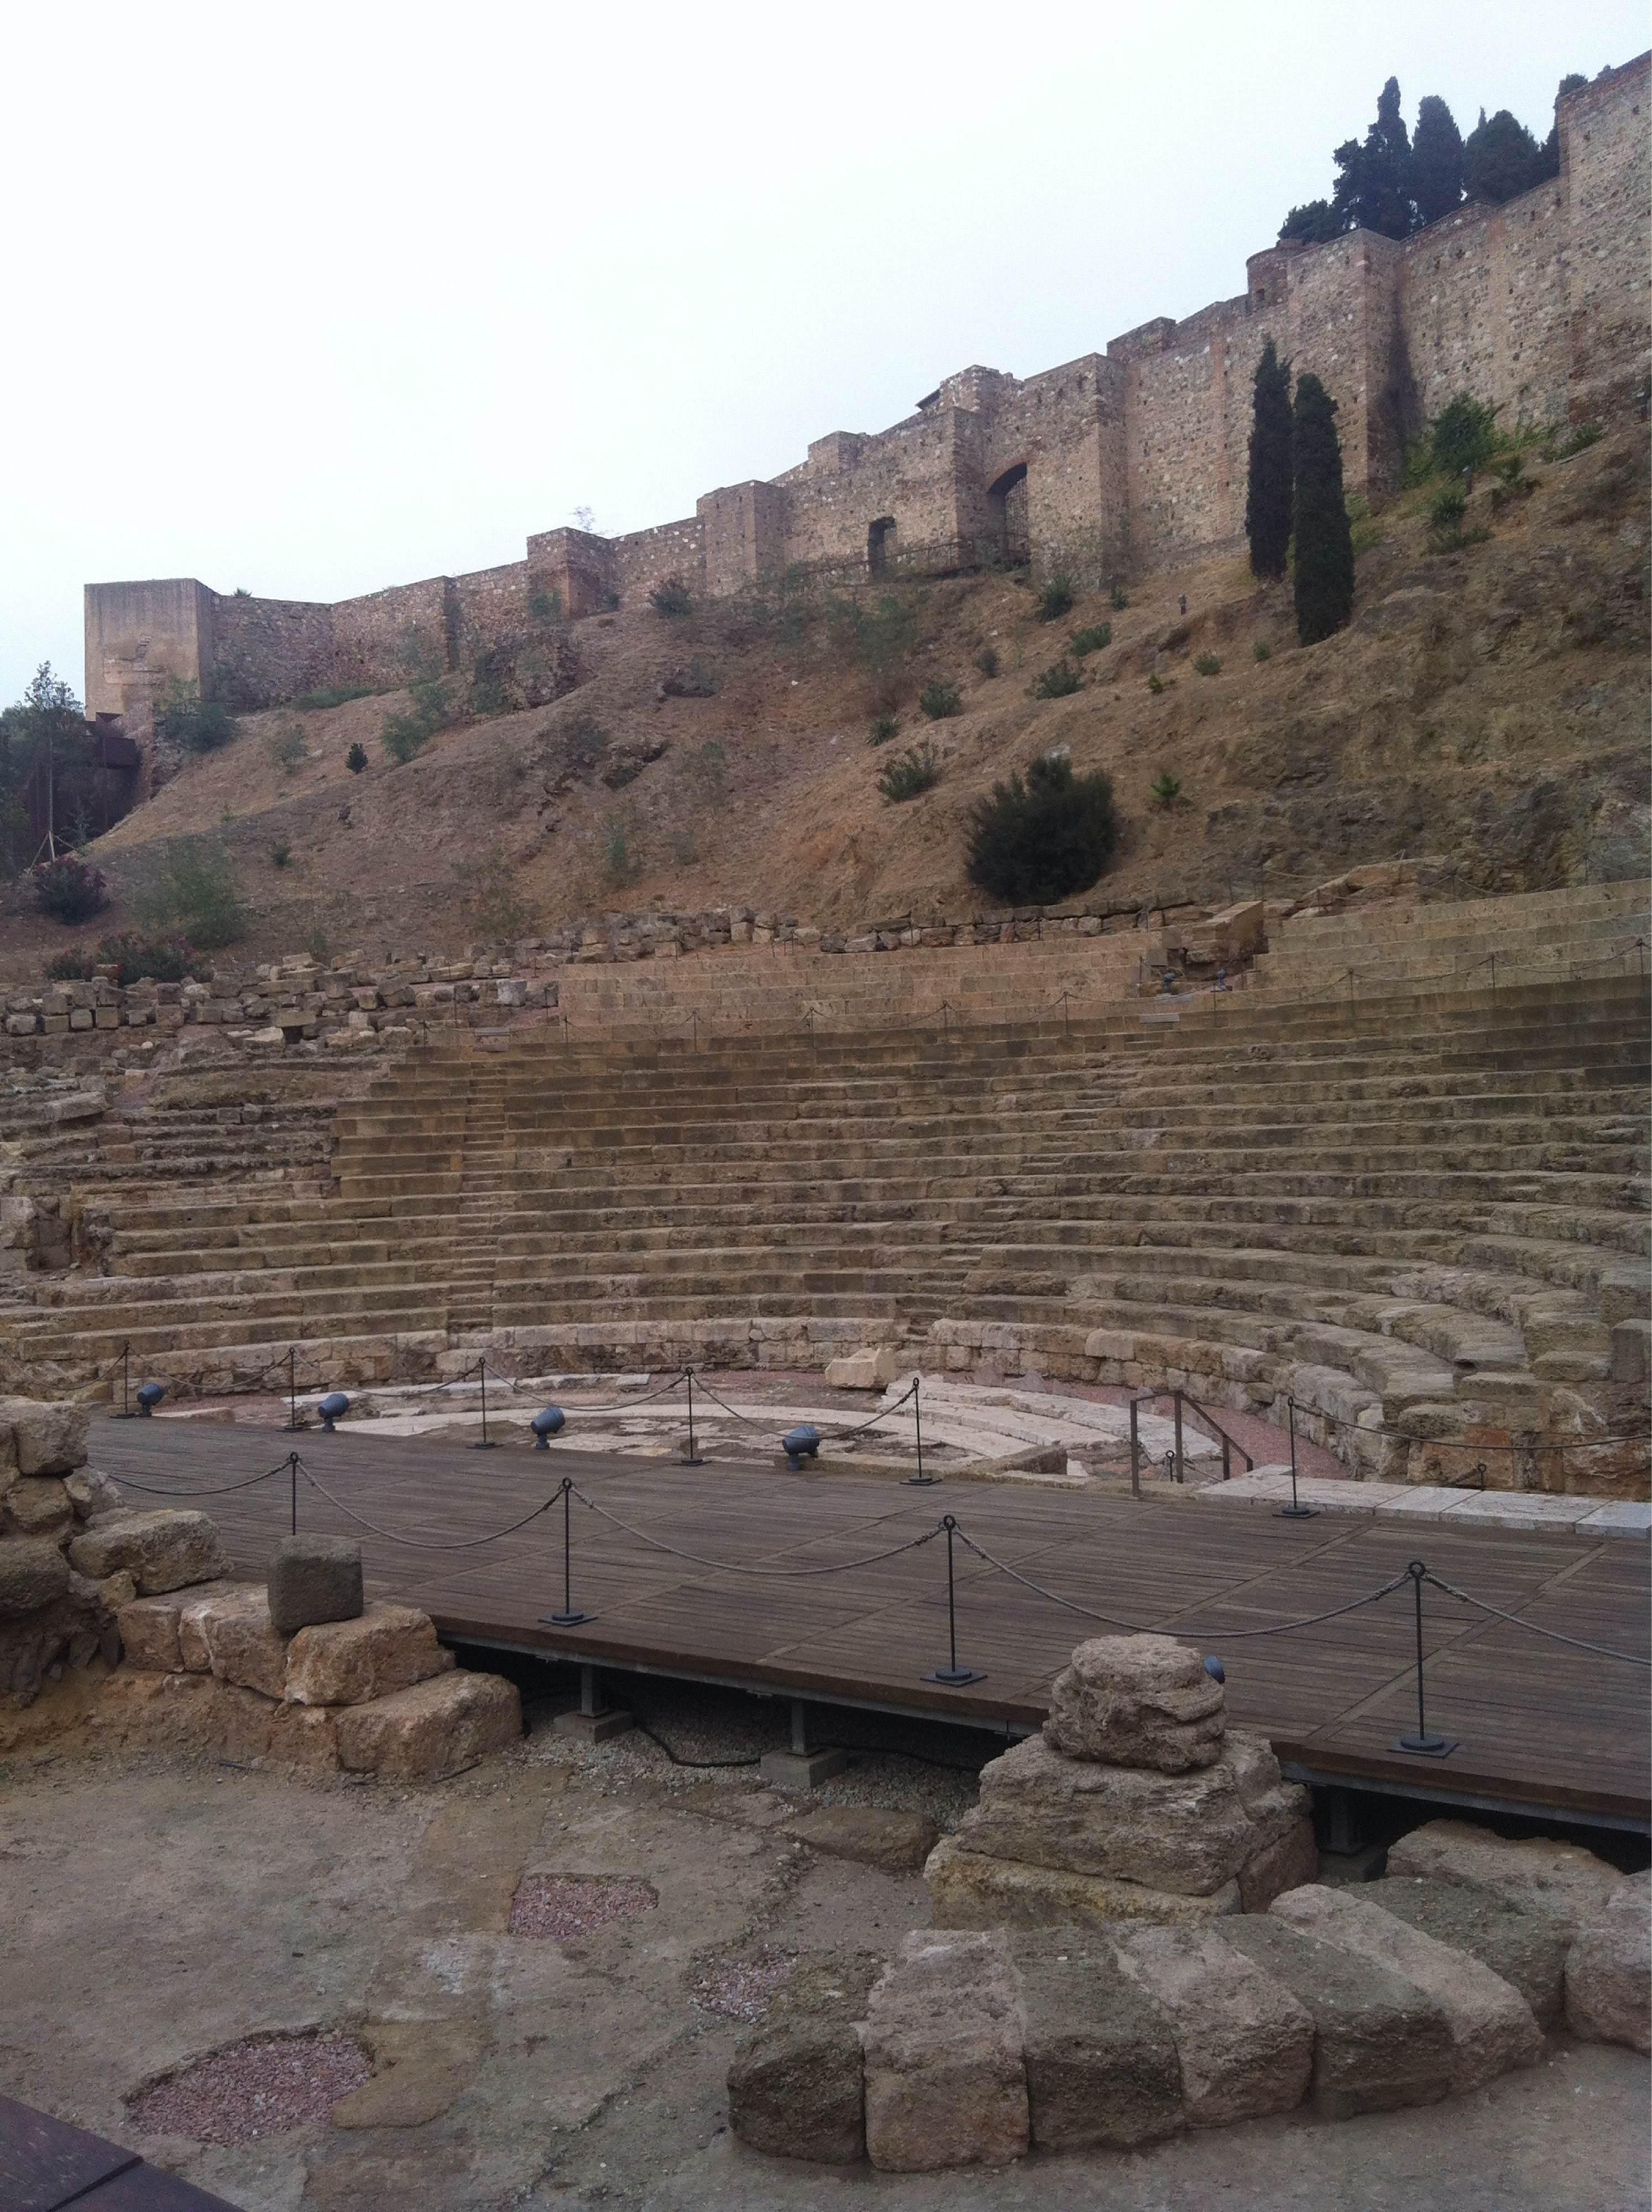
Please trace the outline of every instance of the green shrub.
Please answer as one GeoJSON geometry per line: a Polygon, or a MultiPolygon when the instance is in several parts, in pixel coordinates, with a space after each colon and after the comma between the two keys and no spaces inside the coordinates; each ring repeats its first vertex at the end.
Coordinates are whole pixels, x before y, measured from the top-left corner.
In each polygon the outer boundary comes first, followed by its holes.
{"type": "Polygon", "coordinates": [[[996,647],[987,645],[979,649],[974,657],[974,665],[983,677],[989,678],[995,678],[999,671],[999,659],[996,647]]]}
{"type": "Polygon", "coordinates": [[[1222,664],[1220,658],[1212,653],[1206,652],[1195,656],[1193,664],[1195,672],[1205,678],[1214,677],[1221,672],[1222,664]]]}
{"type": "Polygon", "coordinates": [[[470,696],[471,710],[478,716],[491,716],[510,712],[518,702],[512,684],[513,654],[507,647],[495,647],[477,656],[473,665],[470,696]]]}
{"type": "Polygon", "coordinates": [[[30,884],[37,909],[49,918],[70,927],[83,922],[107,907],[106,882],[101,872],[74,855],[64,855],[36,864],[30,871],[30,884]]]}
{"type": "Polygon", "coordinates": [[[1151,695],[1159,696],[1168,690],[1175,687],[1175,678],[1164,678],[1154,672],[1147,678],[1147,688],[1151,695]]]}
{"type": "Polygon", "coordinates": [[[544,623],[559,622],[562,616],[562,602],[560,591],[538,588],[530,593],[527,602],[528,612],[535,621],[544,623]]]}
{"type": "Polygon", "coordinates": [[[1498,441],[1495,420],[1499,406],[1478,401],[1467,392],[1460,392],[1429,426],[1430,451],[1435,469],[1451,477],[1483,469],[1491,459],[1498,441]]]}
{"type": "Polygon", "coordinates": [[[604,872],[605,880],[611,885],[618,886],[630,881],[639,871],[626,825],[618,816],[610,815],[604,825],[604,872]]]}
{"type": "Polygon", "coordinates": [[[693,600],[688,585],[681,575],[674,573],[663,579],[648,593],[649,602],[658,614],[665,618],[674,620],[685,618],[692,612],[693,600]]]}
{"type": "Polygon", "coordinates": [[[931,680],[920,694],[919,703],[920,709],[928,720],[937,720],[955,717],[962,712],[961,697],[957,687],[936,678],[931,680]]]}
{"type": "Polygon", "coordinates": [[[402,765],[414,757],[434,734],[445,726],[448,718],[441,680],[438,676],[416,680],[409,687],[410,704],[407,710],[392,712],[386,719],[381,737],[386,750],[397,763],[402,765]]]}
{"type": "Polygon", "coordinates": [[[265,739],[265,751],[271,765],[285,774],[292,774],[307,758],[307,749],[302,727],[296,720],[288,718],[277,726],[265,739]]]}
{"type": "Polygon", "coordinates": [[[1161,771],[1150,787],[1151,795],[1155,804],[1167,809],[1175,805],[1181,797],[1182,787],[1181,780],[1168,770],[1161,771]]]}
{"type": "Polygon", "coordinates": [[[1077,591],[1073,580],[1063,571],[1057,571],[1048,577],[1039,589],[1036,604],[1038,620],[1047,623],[1059,620],[1070,612],[1075,602],[1077,591]]]}
{"type": "Polygon", "coordinates": [[[1116,848],[1118,831],[1110,782],[1099,770],[1078,777],[1067,758],[1036,759],[1028,769],[1024,782],[1018,774],[994,785],[991,796],[975,804],[969,817],[968,872],[971,880],[995,897],[1014,905],[1049,904],[1090,886],[1104,872],[1116,848]]]}
{"type": "Polygon", "coordinates": [[[95,953],[96,966],[115,969],[114,981],[123,988],[141,980],[174,982],[210,975],[186,939],[176,936],[144,939],[131,931],[101,939],[95,953]]]}
{"type": "Polygon", "coordinates": [[[352,743],[346,756],[346,766],[352,774],[358,775],[365,770],[368,764],[368,757],[363,745],[359,741],[352,743]]]}
{"type": "Polygon", "coordinates": [[[1254,642],[1252,650],[1254,659],[1259,663],[1267,661],[1271,657],[1271,646],[1264,641],[1259,640],[1254,642]]]}
{"type": "Polygon", "coordinates": [[[46,981],[89,980],[94,973],[94,957],[87,951],[70,949],[52,957],[44,963],[43,973],[46,981]]]}
{"type": "Polygon", "coordinates": [[[1109,604],[1114,611],[1124,611],[1128,606],[1129,603],[1126,593],[1121,586],[1115,582],[1111,586],[1109,594],[1109,604]]]}
{"type": "Polygon", "coordinates": [[[687,765],[689,773],[708,800],[715,801],[721,799],[726,783],[726,760],[725,748],[720,741],[708,740],[701,745],[697,753],[689,757],[687,765]]]}
{"type": "Polygon", "coordinates": [[[672,860],[679,866],[686,866],[693,864],[697,858],[697,844],[692,830],[685,828],[674,831],[671,840],[672,860]]]}
{"type": "Polygon", "coordinates": [[[171,678],[155,713],[155,726],[157,734],[188,751],[197,754],[214,750],[232,740],[237,732],[234,719],[222,702],[202,701],[197,683],[171,678]]]}
{"type": "Polygon", "coordinates": [[[900,726],[898,717],[893,714],[880,714],[872,719],[866,743],[871,746],[878,747],[891,740],[897,733],[900,726]]]}
{"type": "Polygon", "coordinates": [[[1042,672],[1030,687],[1032,696],[1042,699],[1054,699],[1070,696],[1082,689],[1084,681],[1082,672],[1076,668],[1064,657],[1042,672]]]}
{"type": "Polygon", "coordinates": [[[898,803],[910,799],[934,787],[941,777],[941,765],[927,738],[919,745],[910,747],[888,764],[878,778],[878,788],[887,803],[898,803]]]}
{"type": "Polygon", "coordinates": [[[271,864],[278,870],[286,868],[292,859],[292,848],[289,843],[282,842],[273,845],[270,851],[271,864]]]}
{"type": "Polygon", "coordinates": [[[1452,532],[1460,526],[1465,514],[1467,503],[1464,493],[1454,487],[1449,487],[1439,493],[1431,503],[1430,513],[1430,524],[1436,532],[1452,532]]]}
{"type": "Polygon", "coordinates": [[[668,696],[708,697],[715,695],[719,688],[718,681],[712,672],[695,659],[683,667],[673,670],[664,678],[661,688],[668,696]]]}
{"type": "Polygon", "coordinates": [[[299,695],[294,700],[294,705],[301,710],[316,711],[334,708],[368,696],[373,696],[372,687],[356,686],[343,686],[312,691],[299,695]]]}
{"type": "Polygon", "coordinates": [[[1594,422],[1582,424],[1564,436],[1550,441],[1542,449],[1545,459],[1557,462],[1564,461],[1598,442],[1605,435],[1602,425],[1594,422]]]}
{"type": "Polygon", "coordinates": [[[155,937],[181,936],[199,947],[213,949],[235,942],[246,933],[249,919],[230,854],[214,840],[198,836],[182,839],[161,852],[151,873],[134,893],[130,902],[144,928],[155,937]]]}
{"type": "Polygon", "coordinates": [[[1072,632],[1070,642],[1070,650],[1076,658],[1082,659],[1096,651],[1104,649],[1111,644],[1112,627],[1109,622],[1096,624],[1081,628],[1072,632]]]}

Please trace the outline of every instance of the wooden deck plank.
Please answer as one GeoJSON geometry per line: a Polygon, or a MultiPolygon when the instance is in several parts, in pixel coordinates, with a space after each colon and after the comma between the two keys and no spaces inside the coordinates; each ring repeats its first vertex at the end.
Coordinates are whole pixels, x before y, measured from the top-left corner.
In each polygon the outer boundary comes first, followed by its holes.
{"type": "MultiPolygon", "coordinates": [[[[1429,1586],[1423,1627],[1429,1719],[1461,1747],[1440,1764],[1394,1753],[1392,1741],[1415,1723],[1411,1585],[1339,1618],[1281,1634],[1250,1634],[1344,1605],[1402,1574],[1409,1559],[1527,1622],[1644,1658],[1652,1626],[1647,1546],[1493,1528],[1407,1527],[1327,1516],[1304,1522],[1187,1498],[1143,1501],[961,1484],[920,1491],[864,1474],[806,1476],[558,1452],[477,1454],[451,1442],[352,1437],[296,1440],[335,1503],[301,1483],[301,1527],[361,1538],[370,1590],[422,1605],[446,1637],[742,1683],[774,1692],[942,1712],[1009,1729],[1036,1726],[1074,1643],[1131,1623],[1181,1635],[1224,1659],[1232,1717],[1267,1734],[1282,1757],[1324,1774],[1638,1822],[1649,1817],[1648,1672],[1543,1638],[1429,1586]],[[957,1690],[926,1680],[948,1657],[944,1537],[890,1558],[872,1558],[933,1529],[946,1511],[985,1552],[1048,1594],[1042,1595],[954,1541],[957,1655],[986,1679],[957,1690]],[[561,1504],[500,1542],[473,1542],[556,1494],[564,1475],[624,1527],[576,1501],[571,1508],[574,1603],[594,1618],[565,1631],[544,1624],[563,1597],[561,1504]],[[467,1548],[438,1551],[390,1541],[391,1534],[467,1548]],[[781,1571],[848,1564],[841,1575],[781,1571]]],[[[115,1478],[197,1492],[246,1572],[256,1573],[289,1524],[290,1487],[284,1477],[221,1497],[205,1492],[278,1459],[286,1437],[246,1428],[136,1422],[98,1426],[94,1459],[115,1478]]]]}

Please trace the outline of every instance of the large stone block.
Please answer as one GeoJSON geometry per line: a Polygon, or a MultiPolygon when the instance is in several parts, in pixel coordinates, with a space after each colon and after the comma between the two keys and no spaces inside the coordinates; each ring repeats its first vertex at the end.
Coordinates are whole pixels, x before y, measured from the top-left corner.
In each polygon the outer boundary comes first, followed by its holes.
{"type": "Polygon", "coordinates": [[[179,1607],[161,1596],[149,1599],[134,1599],[118,1608],[117,1621],[126,1663],[140,1670],[160,1673],[183,1671],[179,1629],[179,1607]]]}
{"type": "Polygon", "coordinates": [[[302,1628],[293,1638],[286,1666],[285,1696],[297,1703],[313,1705],[349,1705],[382,1698],[453,1668],[453,1656],[439,1644],[429,1616],[412,1607],[377,1602],[358,1619],[341,1620],[302,1628]]]}
{"type": "Polygon", "coordinates": [[[271,1625],[263,1590],[254,1587],[238,1591],[206,1609],[201,1616],[201,1629],[206,1644],[211,1674],[218,1680],[278,1701],[285,1692],[288,1642],[271,1625]]]}
{"type": "Polygon", "coordinates": [[[1459,2094],[1480,2087],[1505,2072],[1536,2061],[1543,2039],[1529,2005],[1515,1989],[1470,1955],[1443,1944],[1379,1907],[1365,1904],[1347,1890],[1314,1885],[1293,1890],[1276,1900],[1269,1911],[1302,1932],[1382,1965],[1413,1983],[1439,2006],[1448,2022],[1454,2045],[1449,2086],[1459,2094]]]}
{"type": "Polygon", "coordinates": [[[1196,1648],[1164,1635],[1095,1638],[1076,1647],[1070,1664],[1054,1680],[1044,1735],[1051,1744],[1071,1759],[1179,1772],[1209,1766],[1219,1757],[1226,1728],[1223,1688],[1205,1670],[1196,1648]]]}
{"type": "Polygon", "coordinates": [[[0,1400],[0,1463],[11,1464],[21,1475],[64,1477],[85,1462],[90,1415],[88,1407],[65,1401],[46,1401],[9,1396],[0,1400]]]}
{"type": "Polygon", "coordinates": [[[1003,1934],[952,1935],[919,1930],[905,1937],[899,1958],[886,1969],[871,1991],[863,2035],[867,2154],[874,2166],[893,2172],[923,2172],[975,2164],[1000,2166],[1025,2154],[1029,2136],[1018,1987],[1003,1934]]]}
{"type": "Polygon", "coordinates": [[[1070,1927],[1057,1932],[1016,1933],[1009,1943],[1019,1984],[1031,2142],[1043,2149],[1127,2148],[1171,2136],[1182,2126],[1181,2068],[1169,2020],[1121,1967],[1111,1943],[1070,1927]]]}
{"type": "Polygon", "coordinates": [[[280,1541],[271,1557],[267,1582],[270,1620],[282,1632],[289,1636],[309,1626],[357,1619],[364,1611],[361,1546],[352,1540],[320,1535],[289,1537],[280,1541]]]}
{"type": "Polygon", "coordinates": [[[895,1873],[921,1869],[938,1840],[936,1823],[920,1814],[868,1807],[824,1805],[791,1823],[787,1833],[818,1851],[895,1873]]]}
{"type": "Polygon", "coordinates": [[[1237,1877],[1242,1911],[1249,1914],[1263,1914],[1277,1897],[1293,1888],[1318,1881],[1319,1855],[1311,1818],[1303,1813],[1241,1866],[1237,1877]]]}
{"type": "Polygon", "coordinates": [[[1568,1956],[1565,1976],[1566,2022],[1575,2034],[1591,2039],[1622,2043],[1646,2054],[1652,2041],[1652,1875],[1643,1874],[1619,1883],[1594,1918],[1579,1931],[1568,1956]]]}
{"type": "Polygon", "coordinates": [[[1617,1869],[1582,1847],[1545,1838],[1511,1841],[1470,1822],[1445,1819],[1427,1823],[1390,1846],[1387,1863],[1388,1874],[1453,1882],[1485,1892],[1516,1910],[1545,1911],[1575,1928],[1598,1914],[1621,1878],[1617,1869]]]}
{"type": "Polygon", "coordinates": [[[1301,2102],[1310,2083],[1314,2042],[1313,2019],[1286,1986],[1229,1945],[1212,1928],[1145,1927],[1113,1931],[1111,1939],[1122,1969],[1169,2018],[1180,2059],[1184,2109],[1190,2125],[1213,2126],[1291,2110],[1301,2102]]]}
{"type": "Polygon", "coordinates": [[[374,1771],[389,1779],[432,1778],[452,1772],[518,1741],[521,1732],[520,1696],[515,1686],[499,1677],[465,1670],[442,1674],[367,1704],[343,1708],[335,1716],[340,1765],[352,1771],[374,1771]]]}
{"type": "Polygon", "coordinates": [[[1042,1928],[1066,1925],[1096,1928],[1117,1920],[1146,1921],[1162,1924],[1197,1924],[1240,1910],[1239,1884],[1231,1880],[1207,1895],[1184,1894],[1111,1878],[1042,1867],[961,1848],[957,1837],[944,1838],[931,1854],[924,1869],[933,1924],[938,1928],[979,1930],[996,1927],[1042,1928]]]}
{"type": "Polygon", "coordinates": [[[1360,1887],[1361,1900],[1379,1906],[1442,1942],[1472,1955],[1521,1992],[1540,2023],[1557,2020],[1564,2009],[1564,1972],[1572,1931],[1566,1922],[1547,1911],[1516,1911],[1488,1893],[1444,1881],[1393,1875],[1360,1887]]]}
{"type": "Polygon", "coordinates": [[[744,2040],[727,2073],[731,2128],[743,2142],[769,2154],[834,2164],[854,2163],[865,2155],[863,2057],[857,2023],[865,2014],[870,1990],[885,1962],[876,1954],[846,1949],[800,1959],[762,2025],[744,2040]]]}
{"type": "Polygon", "coordinates": [[[1442,2009],[1414,1984],[1376,1961],[1325,1944],[1266,1914],[1246,1914],[1223,1922],[1219,1936],[1290,1990],[1312,2017],[1315,2029],[1312,2089],[1315,2105],[1326,2117],[1343,2118],[1364,2112],[1436,2101],[1448,2093],[1454,2051],[1450,2032],[1442,2009]]]}
{"type": "Polygon", "coordinates": [[[0,1620],[17,1620],[62,1598],[70,1588],[70,1565],[55,1543],[44,1537],[0,1537],[0,1620]]]}
{"type": "Polygon", "coordinates": [[[113,1514],[93,1522],[70,1545],[70,1561],[76,1571],[96,1581],[121,1570],[131,1572],[141,1595],[153,1595],[226,1576],[231,1565],[214,1523],[203,1512],[189,1510],[113,1514]]]}
{"type": "Polygon", "coordinates": [[[4,1492],[4,1516],[9,1529],[19,1534],[55,1538],[72,1526],[73,1511],[64,1481],[57,1478],[19,1476],[4,1492]]]}

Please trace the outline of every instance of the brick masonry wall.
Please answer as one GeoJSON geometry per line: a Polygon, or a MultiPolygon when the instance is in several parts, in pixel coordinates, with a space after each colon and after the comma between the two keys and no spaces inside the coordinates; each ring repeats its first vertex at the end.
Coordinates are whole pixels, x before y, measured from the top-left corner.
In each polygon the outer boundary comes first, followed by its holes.
{"type": "Polygon", "coordinates": [[[1093,580],[1242,546],[1251,378],[1265,338],[1324,381],[1338,404],[1346,485],[1379,492],[1397,483],[1406,438],[1461,389],[1503,406],[1507,422],[1581,421],[1625,408],[1645,388],[1649,368],[1647,228],[1652,211],[1648,54],[1566,96],[1559,106],[1560,178],[1500,209],[1467,207],[1405,242],[1361,231],[1315,247],[1272,246],[1248,261],[1246,292],[1180,321],[1160,317],[1080,359],[1023,380],[977,364],[946,379],[907,419],[877,434],[836,431],[811,443],[805,463],[773,480],[720,487],[700,500],[696,515],[610,540],[566,529],[530,538],[525,562],[324,605],[223,599],[190,580],[87,587],[87,700],[91,712],[123,712],[173,672],[257,704],[322,683],[402,682],[414,641],[453,667],[507,635],[531,595],[554,590],[570,618],[641,599],[669,574],[714,594],[789,564],[854,577],[877,568],[933,572],[975,563],[1006,531],[1042,569],[1065,564],[1093,580]],[[1027,474],[1006,503],[992,488],[1023,466],[1027,474]]]}

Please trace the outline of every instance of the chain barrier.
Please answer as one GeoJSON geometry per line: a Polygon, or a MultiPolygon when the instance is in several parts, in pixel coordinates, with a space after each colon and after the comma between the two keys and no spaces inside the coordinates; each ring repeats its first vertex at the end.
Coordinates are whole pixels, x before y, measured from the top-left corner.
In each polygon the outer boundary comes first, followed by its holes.
{"type": "Polygon", "coordinates": [[[696,1554],[647,1535],[602,1506],[570,1482],[569,1491],[582,1504],[650,1548],[716,1571],[738,1574],[794,1579],[817,1578],[874,1565],[922,1547],[943,1532],[944,1522],[903,1543],[850,1561],[810,1568],[791,1569],[726,1562],[696,1554]]]}
{"type": "Polygon", "coordinates": [[[145,1495],[187,1498],[222,1496],[252,1487],[275,1475],[288,1473],[295,1455],[291,1455],[274,1468],[230,1484],[206,1488],[149,1486],[125,1475],[113,1478],[122,1487],[133,1489],[145,1495]]]}
{"type": "Polygon", "coordinates": [[[1478,1598],[1430,1571],[1423,1577],[1445,1593],[1505,1622],[1552,1641],[1625,1663],[1643,1667],[1652,1667],[1652,1658],[1643,1658],[1546,1628],[1478,1598]]]}
{"type": "MultiPolygon", "coordinates": [[[[919,1386],[915,1381],[895,1403],[862,1422],[853,1425],[828,1423],[821,1425],[823,1435],[830,1434],[841,1439],[863,1433],[892,1415],[916,1395],[919,1386]]],[[[761,1429],[772,1428],[772,1423],[759,1420],[744,1413],[724,1400],[705,1382],[702,1376],[697,1376],[696,1379],[703,1394],[726,1412],[750,1426],[761,1429]]]]}

